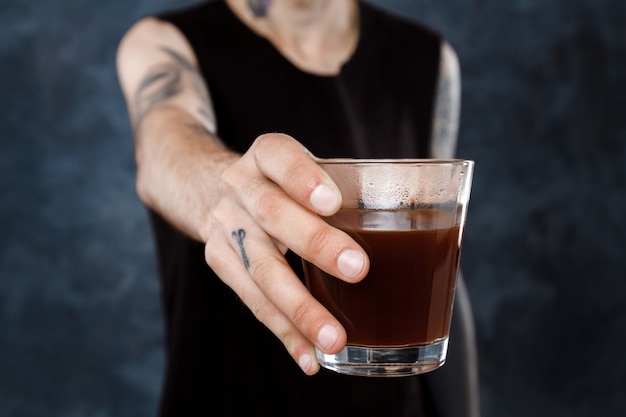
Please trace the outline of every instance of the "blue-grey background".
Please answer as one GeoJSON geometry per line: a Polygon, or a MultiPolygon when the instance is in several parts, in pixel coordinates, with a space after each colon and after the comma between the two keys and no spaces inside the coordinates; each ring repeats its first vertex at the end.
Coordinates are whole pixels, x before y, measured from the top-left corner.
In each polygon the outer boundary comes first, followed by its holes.
{"type": "MultiPolygon", "coordinates": [[[[626,416],[626,286],[625,279],[626,231],[626,3],[622,0],[395,0],[375,2],[440,30],[458,51],[463,73],[463,101],[459,156],[475,159],[477,164],[462,263],[473,299],[479,346],[483,416],[626,416]]],[[[115,50],[122,33],[141,15],[184,4],[191,0],[114,0],[95,2],[76,0],[2,0],[0,14],[0,416],[52,416],[145,417],[154,415],[163,369],[161,317],[152,243],[145,213],[134,192],[134,168],[128,122],[115,75],[115,50]]]]}

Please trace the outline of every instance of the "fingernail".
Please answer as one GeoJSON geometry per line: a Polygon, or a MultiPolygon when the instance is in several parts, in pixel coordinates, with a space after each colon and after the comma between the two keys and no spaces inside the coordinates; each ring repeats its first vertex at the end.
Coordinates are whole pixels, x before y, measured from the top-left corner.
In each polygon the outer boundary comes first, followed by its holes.
{"type": "Polygon", "coordinates": [[[329,350],[335,343],[339,337],[339,331],[334,327],[330,325],[326,325],[321,328],[318,334],[318,344],[320,348],[324,351],[329,350]]]}
{"type": "Polygon", "coordinates": [[[347,278],[354,278],[360,274],[363,269],[365,264],[365,260],[361,252],[352,249],[348,249],[343,251],[340,255],[338,259],[338,268],[341,273],[347,278]]]}
{"type": "Polygon", "coordinates": [[[298,364],[301,369],[306,373],[310,370],[313,363],[313,362],[312,358],[310,354],[304,354],[302,355],[301,355],[298,361],[298,364]]]}
{"type": "Polygon", "coordinates": [[[330,213],[334,213],[339,207],[341,203],[340,193],[326,184],[321,184],[311,193],[310,202],[317,211],[323,214],[330,213]]]}

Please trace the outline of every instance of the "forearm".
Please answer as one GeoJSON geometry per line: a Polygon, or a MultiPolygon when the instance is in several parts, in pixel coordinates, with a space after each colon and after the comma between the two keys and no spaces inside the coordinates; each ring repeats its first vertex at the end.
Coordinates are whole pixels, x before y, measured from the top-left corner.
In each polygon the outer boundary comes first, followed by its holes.
{"type": "Polygon", "coordinates": [[[135,150],[137,165],[137,177],[136,186],[139,197],[144,204],[157,212],[182,231],[197,240],[204,241],[207,234],[207,213],[216,203],[219,196],[217,186],[220,174],[240,156],[228,150],[193,117],[175,106],[162,105],[155,108],[143,118],[135,133],[135,150]]]}
{"type": "Polygon", "coordinates": [[[206,241],[207,231],[207,215],[219,198],[217,186],[221,173],[236,160],[239,156],[227,150],[216,136],[216,124],[210,97],[197,65],[193,51],[183,35],[174,26],[153,18],[145,18],[134,25],[123,38],[118,49],[117,66],[121,86],[127,104],[133,132],[137,165],[137,191],[140,198],[146,205],[160,214],[179,229],[195,239],[206,241]]]}

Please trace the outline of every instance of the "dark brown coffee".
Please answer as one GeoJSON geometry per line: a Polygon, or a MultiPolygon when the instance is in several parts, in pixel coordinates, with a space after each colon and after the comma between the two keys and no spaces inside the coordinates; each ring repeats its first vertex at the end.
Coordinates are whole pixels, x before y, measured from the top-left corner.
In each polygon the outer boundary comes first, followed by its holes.
{"type": "Polygon", "coordinates": [[[343,210],[327,221],[350,234],[367,252],[370,258],[370,272],[362,282],[355,284],[346,283],[325,273],[308,262],[304,262],[307,284],[312,294],[346,327],[349,345],[399,347],[429,344],[448,335],[461,247],[459,226],[444,212],[430,209],[387,211],[343,210]]]}

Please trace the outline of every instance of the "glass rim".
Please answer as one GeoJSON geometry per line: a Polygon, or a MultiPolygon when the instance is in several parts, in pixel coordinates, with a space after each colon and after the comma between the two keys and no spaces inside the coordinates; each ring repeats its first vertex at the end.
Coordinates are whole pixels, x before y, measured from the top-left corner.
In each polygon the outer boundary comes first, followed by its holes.
{"type": "Polygon", "coordinates": [[[377,165],[465,165],[463,164],[474,165],[474,160],[459,158],[314,158],[315,162],[321,165],[364,165],[368,166],[377,165]]]}

